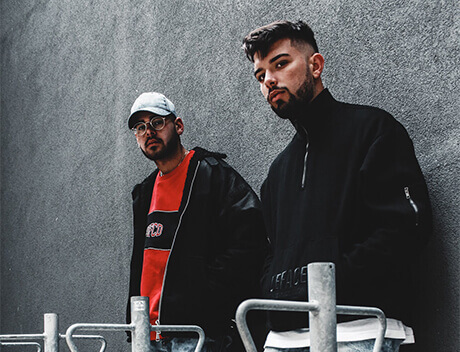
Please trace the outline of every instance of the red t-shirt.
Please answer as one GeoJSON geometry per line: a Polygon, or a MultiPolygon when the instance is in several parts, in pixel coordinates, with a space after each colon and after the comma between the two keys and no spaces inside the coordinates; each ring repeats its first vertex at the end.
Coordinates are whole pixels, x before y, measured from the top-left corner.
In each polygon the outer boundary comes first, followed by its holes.
{"type": "Polygon", "coordinates": [[[154,185],[148,217],[144,250],[144,255],[141,282],[141,296],[148,296],[150,304],[150,324],[156,324],[158,319],[160,299],[166,267],[169,255],[173,242],[179,218],[178,212],[182,198],[189,163],[194,151],[191,150],[177,168],[165,175],[161,176],[158,174],[154,185]]]}

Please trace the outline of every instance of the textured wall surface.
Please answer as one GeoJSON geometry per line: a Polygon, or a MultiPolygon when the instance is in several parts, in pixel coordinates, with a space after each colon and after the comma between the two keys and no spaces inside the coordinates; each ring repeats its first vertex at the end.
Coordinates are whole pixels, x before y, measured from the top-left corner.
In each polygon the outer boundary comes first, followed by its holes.
{"type": "MultiPolygon", "coordinates": [[[[372,105],[386,109],[405,125],[414,142],[416,152],[428,183],[434,211],[435,233],[417,266],[419,290],[414,298],[419,308],[416,336],[419,351],[459,351],[459,218],[460,212],[459,153],[460,7],[457,0],[418,1],[330,0],[198,0],[134,1],[0,0],[1,12],[1,324],[0,333],[41,333],[44,312],[59,313],[62,333],[71,324],[78,322],[123,323],[131,246],[131,188],[155,167],[139,151],[125,123],[131,104],[142,91],[163,91],[175,104],[186,125],[183,143],[190,148],[198,145],[228,154],[228,161],[258,190],[273,159],[293,135],[292,127],[275,116],[260,94],[249,63],[240,49],[242,37],[252,29],[277,19],[306,20],[315,30],[320,49],[326,59],[324,82],[335,97],[343,101],[372,105]]],[[[110,351],[129,351],[121,333],[107,333],[110,351]]]]}

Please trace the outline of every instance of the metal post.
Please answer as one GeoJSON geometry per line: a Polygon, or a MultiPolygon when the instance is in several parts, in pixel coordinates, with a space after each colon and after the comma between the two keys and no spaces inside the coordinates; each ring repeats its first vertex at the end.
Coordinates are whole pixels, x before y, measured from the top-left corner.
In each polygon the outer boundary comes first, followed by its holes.
{"type": "Polygon", "coordinates": [[[48,313],[44,315],[44,352],[59,352],[59,341],[58,318],[57,314],[53,313],[48,313]]]}
{"type": "Polygon", "coordinates": [[[132,332],[132,352],[151,352],[150,335],[149,306],[149,302],[148,297],[137,297],[132,297],[130,302],[131,306],[131,322],[134,326],[134,330],[132,332]]]}
{"type": "Polygon", "coordinates": [[[336,304],[335,281],[335,267],[333,263],[312,263],[308,265],[308,298],[309,302],[318,302],[320,309],[316,311],[310,311],[309,314],[311,339],[310,340],[310,352],[337,352],[336,321],[336,304]]]}

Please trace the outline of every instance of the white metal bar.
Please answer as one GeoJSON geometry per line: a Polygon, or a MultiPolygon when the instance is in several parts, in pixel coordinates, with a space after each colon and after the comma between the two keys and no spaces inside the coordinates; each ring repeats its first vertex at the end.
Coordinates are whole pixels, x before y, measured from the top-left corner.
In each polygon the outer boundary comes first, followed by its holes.
{"type": "Polygon", "coordinates": [[[337,328],[335,280],[335,267],[333,263],[312,263],[307,266],[308,274],[308,296],[310,302],[318,302],[319,310],[309,312],[310,342],[310,352],[337,352],[337,338],[336,334],[337,328]]]}
{"type": "MultiPolygon", "coordinates": [[[[104,337],[100,335],[72,335],[74,339],[87,339],[100,340],[101,342],[101,347],[99,351],[100,352],[104,352],[106,348],[107,344],[107,343],[104,337]]],[[[59,335],[60,339],[65,339],[66,337],[66,335],[61,334],[59,335]]]]}
{"type": "Polygon", "coordinates": [[[0,346],[34,346],[37,348],[37,352],[41,352],[41,346],[39,343],[35,342],[0,342],[0,346]]]}
{"type": "Polygon", "coordinates": [[[59,352],[59,333],[58,331],[59,323],[57,314],[53,313],[44,314],[44,352],[59,352]]]}
{"type": "Polygon", "coordinates": [[[333,263],[312,263],[308,265],[308,276],[309,296],[310,302],[256,299],[250,299],[245,301],[240,304],[236,312],[236,323],[245,348],[247,352],[257,352],[256,348],[248,327],[246,320],[246,315],[249,310],[268,310],[309,312],[311,337],[311,351],[324,352],[337,351],[336,326],[336,314],[375,316],[379,319],[380,325],[377,337],[374,346],[373,352],[380,352],[386,329],[386,319],[384,313],[379,308],[336,305],[335,296],[335,268],[333,263]]]}
{"type": "Polygon", "coordinates": [[[65,337],[68,345],[71,352],[79,352],[74,340],[78,335],[73,334],[78,330],[92,330],[113,331],[128,330],[132,332],[132,352],[150,352],[152,348],[150,341],[150,331],[157,331],[186,332],[196,332],[199,336],[195,352],[199,352],[202,348],[205,341],[205,335],[203,329],[198,326],[190,325],[151,325],[149,321],[149,306],[148,297],[132,297],[130,302],[131,306],[131,316],[132,320],[131,324],[87,324],[89,323],[74,324],[68,328],[65,337]]]}
{"type": "Polygon", "coordinates": [[[22,341],[27,340],[25,341],[32,340],[41,340],[44,338],[44,334],[7,334],[3,335],[0,335],[0,341],[22,341]]]}
{"type": "MultiPolygon", "coordinates": [[[[36,340],[40,340],[44,342],[44,352],[59,352],[59,340],[65,338],[65,335],[63,335],[58,332],[59,326],[59,322],[58,315],[54,313],[46,313],[44,316],[44,333],[40,334],[16,334],[0,335],[0,341],[17,341],[17,343],[8,343],[8,345],[36,345],[40,346],[39,352],[41,352],[42,349],[40,344],[36,342],[29,343],[23,341],[36,340]]],[[[95,339],[101,341],[101,347],[99,352],[104,352],[106,348],[106,342],[103,336],[97,335],[74,335],[73,338],[78,339],[95,339]]],[[[6,346],[6,343],[2,344],[6,346]]]]}
{"type": "MultiPolygon", "coordinates": [[[[79,338],[81,339],[83,335],[73,335],[78,330],[88,330],[117,331],[123,331],[128,330],[132,331],[134,328],[134,324],[99,324],[81,323],[79,324],[74,324],[69,327],[66,332],[65,337],[67,344],[69,348],[72,352],[78,352],[78,349],[74,341],[75,338],[79,338]]],[[[105,346],[105,339],[104,344],[105,346]]]]}
{"type": "Polygon", "coordinates": [[[249,310],[258,310],[281,311],[301,311],[305,312],[310,311],[317,311],[319,307],[317,303],[313,302],[289,301],[257,299],[256,299],[249,299],[242,302],[237,309],[235,318],[238,330],[242,339],[245,348],[247,352],[257,352],[257,350],[249,330],[246,320],[246,315],[249,310]]]}
{"type": "Polygon", "coordinates": [[[163,331],[176,332],[193,332],[197,333],[199,337],[195,348],[195,352],[197,352],[201,351],[205,341],[205,334],[202,328],[198,326],[192,325],[151,325],[151,330],[159,332],[163,331]]]}
{"type": "Polygon", "coordinates": [[[337,314],[351,315],[374,316],[378,318],[380,324],[377,337],[374,345],[373,352],[380,352],[383,344],[384,337],[386,332],[387,324],[385,315],[383,311],[377,308],[369,307],[352,306],[348,306],[338,305],[337,308],[337,314]]]}

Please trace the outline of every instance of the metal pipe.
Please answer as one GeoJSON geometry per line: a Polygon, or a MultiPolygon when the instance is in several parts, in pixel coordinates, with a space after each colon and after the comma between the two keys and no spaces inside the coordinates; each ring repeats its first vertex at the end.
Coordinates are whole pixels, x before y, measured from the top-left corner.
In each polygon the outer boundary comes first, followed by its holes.
{"type": "MultiPolygon", "coordinates": [[[[74,324],[68,328],[65,337],[70,350],[73,352],[79,352],[74,340],[79,335],[72,335],[78,330],[96,330],[113,331],[128,330],[132,332],[132,352],[150,352],[152,348],[150,341],[150,331],[196,332],[199,336],[195,352],[199,352],[204,345],[205,337],[203,329],[198,326],[188,325],[160,325],[158,326],[150,324],[149,309],[149,304],[148,297],[137,297],[131,297],[131,324],[74,324]]],[[[91,335],[82,335],[86,337],[91,335]]]]}
{"type": "MultiPolygon", "coordinates": [[[[106,348],[107,344],[107,343],[104,337],[100,335],[73,335],[73,338],[78,339],[89,339],[100,340],[101,342],[101,347],[99,351],[100,352],[104,352],[106,348]]],[[[63,334],[59,334],[60,339],[65,339],[67,335],[63,334]]]]}
{"type": "MultiPolygon", "coordinates": [[[[20,341],[17,343],[8,343],[8,345],[38,345],[40,348],[39,352],[41,352],[41,345],[36,342],[29,343],[23,341],[34,340],[44,340],[44,352],[59,352],[59,340],[65,338],[66,336],[59,333],[59,322],[58,315],[54,313],[44,314],[44,334],[16,334],[0,335],[0,341],[20,341]]],[[[101,347],[99,352],[104,352],[106,348],[106,342],[103,336],[97,335],[74,335],[73,338],[78,339],[95,339],[101,341],[101,347]]],[[[5,342],[3,345],[7,345],[5,342]]]]}
{"type": "Polygon", "coordinates": [[[307,266],[308,274],[308,297],[310,302],[317,302],[320,308],[316,311],[309,312],[310,332],[310,352],[337,352],[336,319],[336,303],[335,280],[335,267],[333,263],[312,263],[307,266]]]}
{"type": "Polygon", "coordinates": [[[27,340],[25,341],[32,340],[36,340],[40,339],[40,340],[44,338],[44,334],[8,334],[4,335],[0,335],[0,341],[20,341],[27,340]]]}
{"type": "MultiPolygon", "coordinates": [[[[95,324],[81,323],[79,324],[74,324],[69,327],[66,332],[65,337],[67,344],[69,348],[72,352],[78,352],[78,349],[74,341],[74,338],[82,338],[76,336],[84,336],[82,335],[73,335],[75,331],[80,330],[100,330],[107,331],[134,330],[134,324],[95,324]]],[[[104,343],[105,346],[105,340],[104,343]]]]}
{"type": "Polygon", "coordinates": [[[377,308],[370,307],[350,306],[346,306],[338,305],[336,309],[338,314],[351,315],[374,316],[378,318],[380,324],[377,336],[374,345],[373,352],[378,352],[381,350],[387,326],[386,317],[383,311],[377,308]]]}
{"type": "Polygon", "coordinates": [[[202,328],[198,326],[190,325],[151,325],[151,330],[154,331],[159,332],[163,331],[178,332],[196,332],[199,336],[196,347],[195,348],[195,352],[197,352],[201,351],[205,341],[205,334],[202,328]]]}
{"type": "Polygon", "coordinates": [[[34,346],[37,348],[37,352],[41,352],[41,346],[39,343],[35,342],[0,342],[0,346],[34,346]]]}
{"type": "Polygon", "coordinates": [[[150,335],[150,329],[149,306],[149,301],[148,297],[131,297],[130,305],[131,309],[131,323],[136,327],[132,332],[132,352],[151,352],[150,335]]]}
{"type": "Polygon", "coordinates": [[[44,352],[59,352],[59,334],[58,329],[59,323],[57,314],[53,313],[48,313],[44,315],[44,352]]]}
{"type": "Polygon", "coordinates": [[[249,310],[258,310],[281,311],[301,311],[305,312],[310,311],[316,311],[320,308],[316,302],[287,301],[277,300],[253,299],[249,299],[242,302],[237,309],[235,318],[238,330],[245,348],[247,352],[257,352],[257,350],[249,330],[246,320],[246,315],[249,310]]]}
{"type": "Polygon", "coordinates": [[[257,352],[256,348],[249,330],[246,320],[246,315],[249,310],[266,310],[289,311],[310,312],[311,351],[327,352],[332,351],[337,351],[336,330],[336,314],[375,316],[379,319],[380,326],[374,347],[373,352],[379,352],[383,343],[386,327],[386,319],[384,313],[379,308],[366,307],[346,306],[336,305],[335,292],[335,271],[334,264],[330,263],[310,263],[308,267],[309,302],[256,299],[250,299],[245,301],[240,304],[236,312],[236,321],[237,327],[245,348],[247,352],[257,352]]]}

